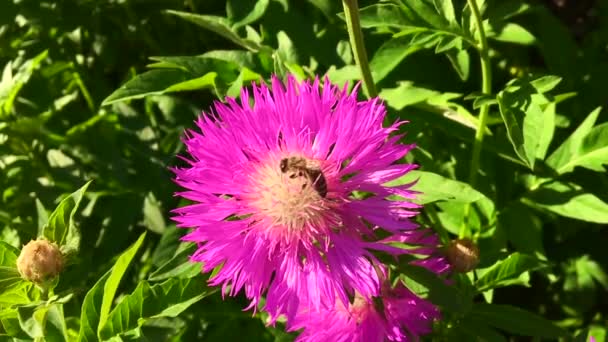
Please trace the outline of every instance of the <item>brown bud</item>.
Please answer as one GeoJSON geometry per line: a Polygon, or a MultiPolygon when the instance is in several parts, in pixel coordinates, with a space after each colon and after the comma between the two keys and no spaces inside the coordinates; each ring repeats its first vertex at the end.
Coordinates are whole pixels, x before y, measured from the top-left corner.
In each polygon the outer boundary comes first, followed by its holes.
{"type": "Polygon", "coordinates": [[[468,239],[457,239],[450,242],[446,249],[446,256],[455,271],[461,273],[466,273],[474,269],[477,265],[479,261],[479,249],[474,242],[468,239]]]}
{"type": "Polygon", "coordinates": [[[17,261],[17,267],[22,277],[27,280],[37,283],[42,283],[57,276],[61,271],[63,267],[63,255],[55,243],[41,239],[31,241],[23,247],[17,261]]]}

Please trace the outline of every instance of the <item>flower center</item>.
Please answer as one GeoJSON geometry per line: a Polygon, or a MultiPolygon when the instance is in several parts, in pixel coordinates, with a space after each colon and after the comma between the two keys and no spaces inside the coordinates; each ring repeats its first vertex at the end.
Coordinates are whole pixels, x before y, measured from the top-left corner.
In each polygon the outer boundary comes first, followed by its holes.
{"type": "Polygon", "coordinates": [[[252,197],[252,204],[257,210],[257,214],[270,219],[274,225],[286,227],[290,232],[299,231],[311,226],[317,226],[323,222],[324,213],[330,204],[326,199],[327,193],[327,181],[320,165],[317,161],[298,156],[284,156],[279,158],[269,158],[269,161],[260,165],[253,183],[254,192],[252,197]]]}

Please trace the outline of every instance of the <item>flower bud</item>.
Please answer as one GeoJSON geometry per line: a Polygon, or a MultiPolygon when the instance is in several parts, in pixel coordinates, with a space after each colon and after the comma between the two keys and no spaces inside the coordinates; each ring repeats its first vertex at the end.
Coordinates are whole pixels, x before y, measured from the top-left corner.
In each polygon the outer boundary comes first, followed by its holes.
{"type": "Polygon", "coordinates": [[[23,278],[38,284],[55,277],[60,273],[63,267],[63,255],[56,244],[42,239],[31,241],[23,247],[17,261],[17,268],[23,278]]]}
{"type": "Polygon", "coordinates": [[[479,249],[474,242],[468,239],[457,239],[450,242],[446,249],[446,256],[455,271],[461,273],[466,273],[474,269],[477,265],[479,261],[479,249]]]}

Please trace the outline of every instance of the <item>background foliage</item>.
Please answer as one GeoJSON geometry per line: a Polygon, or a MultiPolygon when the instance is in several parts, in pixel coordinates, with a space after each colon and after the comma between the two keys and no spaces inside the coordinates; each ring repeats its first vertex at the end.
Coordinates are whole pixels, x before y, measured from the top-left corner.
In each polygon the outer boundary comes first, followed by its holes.
{"type": "MultiPolygon", "coordinates": [[[[4,0],[0,7],[0,186],[0,339],[79,340],[292,341],[281,327],[264,327],[264,315],[243,312],[244,298],[222,300],[219,292],[207,286],[199,266],[186,263],[194,246],[178,242],[182,234],[169,219],[171,209],[179,205],[168,167],[179,163],[175,156],[182,150],[180,135],[213,100],[236,95],[242,85],[290,72],[301,79],[326,74],[336,83],[359,80],[340,3],[328,0],[98,0],[4,0]],[[60,243],[70,263],[49,294],[20,279],[14,265],[21,246],[39,235],[60,243]]],[[[501,341],[537,338],[586,341],[587,335],[605,341],[608,310],[608,258],[606,225],[608,221],[608,123],[601,107],[608,101],[603,82],[608,76],[608,2],[597,1],[478,0],[490,49],[479,49],[480,36],[469,6],[462,0],[360,1],[360,12],[371,69],[379,94],[389,107],[389,120],[408,119],[406,142],[416,141],[418,148],[407,157],[422,167],[403,182],[418,178],[425,210],[418,220],[438,231],[444,240],[462,234],[475,238],[481,249],[479,270],[456,277],[452,288],[416,267],[396,265],[403,279],[442,308],[445,319],[436,325],[432,339],[501,341]],[[475,185],[470,183],[471,155],[480,106],[490,111],[475,185]],[[481,94],[480,55],[487,53],[491,70],[491,94],[481,94]]]]}

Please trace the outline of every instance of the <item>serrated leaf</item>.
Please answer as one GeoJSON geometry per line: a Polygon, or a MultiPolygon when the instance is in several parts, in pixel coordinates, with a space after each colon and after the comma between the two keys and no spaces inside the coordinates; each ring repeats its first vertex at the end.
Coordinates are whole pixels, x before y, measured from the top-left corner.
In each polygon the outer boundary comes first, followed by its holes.
{"type": "Polygon", "coordinates": [[[150,287],[147,282],[143,281],[139,284],[132,294],[127,295],[116,307],[111,313],[106,323],[100,332],[101,339],[107,339],[125,332],[140,326],[149,318],[170,317],[176,317],[190,306],[205,297],[214,292],[215,290],[209,291],[199,279],[180,279],[172,278],[160,284],[150,287]]]}
{"type": "Polygon", "coordinates": [[[133,245],[129,247],[126,251],[121,254],[112,268],[108,278],[104,283],[103,296],[99,313],[99,324],[97,330],[98,335],[108,318],[113,300],[119,285],[122,279],[145,238],[147,232],[144,232],[133,245]]]}
{"type": "Polygon", "coordinates": [[[479,303],[474,305],[471,313],[471,317],[481,320],[487,324],[508,332],[514,334],[526,336],[532,336],[550,338],[566,337],[566,332],[549,321],[540,316],[525,310],[509,305],[497,305],[491,304],[479,303]]]}
{"type": "Polygon", "coordinates": [[[601,110],[601,106],[592,111],[574,132],[551,154],[547,160],[547,164],[550,166],[560,174],[566,173],[572,171],[577,164],[573,160],[579,156],[583,142],[586,137],[592,130],[595,122],[601,110]]]}
{"type": "Polygon", "coordinates": [[[544,262],[534,257],[516,252],[508,256],[506,259],[499,261],[485,271],[475,284],[479,292],[482,292],[499,287],[502,287],[518,283],[518,278],[522,273],[535,270],[547,266],[544,262]]]}
{"type": "Polygon", "coordinates": [[[559,215],[585,221],[604,224],[608,223],[608,204],[604,202],[593,194],[586,191],[579,185],[572,183],[555,181],[543,185],[531,192],[523,199],[525,203],[531,206],[546,209],[559,215]]]}
{"type": "Polygon", "coordinates": [[[80,232],[74,220],[85,192],[92,181],[89,181],[79,189],[62,200],[56,208],[50,215],[47,223],[42,230],[42,235],[47,239],[56,243],[61,246],[62,252],[67,254],[78,250],[80,242],[80,232]]]}

